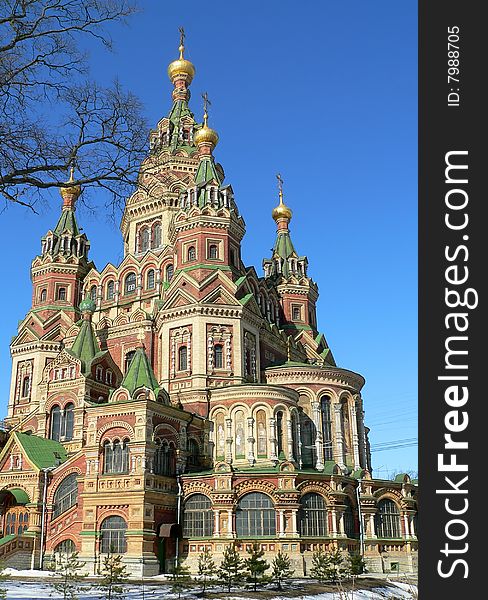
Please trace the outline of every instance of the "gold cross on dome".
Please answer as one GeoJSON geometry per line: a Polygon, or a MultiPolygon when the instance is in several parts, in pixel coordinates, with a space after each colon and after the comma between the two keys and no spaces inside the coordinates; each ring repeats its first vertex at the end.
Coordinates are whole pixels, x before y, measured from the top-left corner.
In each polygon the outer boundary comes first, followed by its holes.
{"type": "Polygon", "coordinates": [[[205,127],[207,125],[208,113],[208,108],[211,104],[211,103],[208,97],[208,93],[204,92],[203,94],[202,92],[202,96],[204,107],[204,123],[205,127]]]}
{"type": "Polygon", "coordinates": [[[184,28],[181,26],[180,28],[179,26],[180,38],[180,46],[184,46],[184,41],[186,36],[184,28]]]}
{"type": "Polygon", "coordinates": [[[283,195],[283,180],[280,173],[279,172],[276,176],[278,183],[279,194],[280,200],[282,199],[283,195]]]}

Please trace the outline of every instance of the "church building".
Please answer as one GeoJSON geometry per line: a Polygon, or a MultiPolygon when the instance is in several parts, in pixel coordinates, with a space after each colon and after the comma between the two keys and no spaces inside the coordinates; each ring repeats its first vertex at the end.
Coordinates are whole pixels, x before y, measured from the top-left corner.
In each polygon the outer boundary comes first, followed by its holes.
{"type": "Polygon", "coordinates": [[[0,436],[0,563],[18,568],[43,568],[55,555],[77,551],[91,573],[97,573],[106,553],[120,554],[131,574],[149,576],[167,572],[178,558],[195,570],[198,554],[209,547],[217,564],[226,546],[235,543],[243,556],[251,542],[259,541],[269,562],[279,550],[289,554],[296,576],[309,574],[314,551],[339,549],[363,554],[370,572],[415,572],[417,567],[417,483],[404,473],[391,480],[374,479],[362,393],[365,380],[360,374],[338,365],[317,322],[318,284],[310,277],[307,257],[295,249],[290,230],[292,211],[285,203],[281,177],[272,217],[276,230],[272,254],[263,260],[262,270],[242,263],[241,246],[247,228],[238,207],[238,196],[214,156],[219,136],[208,124],[206,98],[202,124],[196,120],[188,102],[196,67],[185,58],[182,38],[179,57],[169,65],[168,74],[173,87],[171,108],[149,135],[150,150],[141,167],[138,186],[126,202],[121,223],[124,257],[120,263],[97,267],[89,258],[90,242],[76,218],[76,203],[82,191],[73,174],[61,189],[62,205],[58,222],[42,237],[40,252],[31,263],[32,303],[11,343],[12,371],[8,411],[0,436]]]}

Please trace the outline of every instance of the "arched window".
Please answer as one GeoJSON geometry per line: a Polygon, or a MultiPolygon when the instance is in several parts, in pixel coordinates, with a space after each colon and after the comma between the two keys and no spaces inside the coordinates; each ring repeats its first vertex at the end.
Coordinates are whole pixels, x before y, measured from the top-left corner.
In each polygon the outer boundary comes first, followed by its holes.
{"type": "Polygon", "coordinates": [[[47,299],[47,288],[46,290],[45,288],[41,290],[40,296],[40,300],[41,302],[45,302],[47,299]]]}
{"type": "Polygon", "coordinates": [[[187,347],[185,346],[181,346],[178,351],[178,369],[179,371],[183,371],[187,370],[188,366],[188,360],[187,347]]]}
{"type": "Polygon", "coordinates": [[[51,409],[50,418],[50,438],[56,441],[60,441],[61,433],[61,410],[60,406],[56,405],[51,409]]]}
{"type": "Polygon", "coordinates": [[[30,376],[25,376],[22,381],[21,395],[24,399],[30,396],[30,376]]]}
{"type": "Polygon", "coordinates": [[[155,271],[152,269],[148,271],[147,276],[147,286],[146,284],[147,289],[154,289],[155,285],[155,271]]]}
{"type": "Polygon", "coordinates": [[[187,259],[188,261],[192,261],[196,260],[196,250],[194,246],[190,246],[188,249],[187,254],[187,259]]]}
{"type": "Polygon", "coordinates": [[[299,522],[299,531],[301,536],[323,537],[327,535],[327,511],[326,504],[322,496],[316,493],[307,493],[300,499],[299,522]]]}
{"type": "Polygon", "coordinates": [[[215,260],[218,259],[218,249],[217,245],[213,244],[209,246],[209,259],[215,260]]]}
{"type": "Polygon", "coordinates": [[[136,275],[133,271],[125,277],[124,292],[126,294],[130,294],[135,292],[136,290],[136,275]]]}
{"type": "Polygon", "coordinates": [[[154,473],[158,475],[173,476],[175,473],[175,454],[174,447],[166,442],[158,439],[156,440],[157,446],[154,459],[154,473]]]}
{"type": "Polygon", "coordinates": [[[341,403],[341,425],[344,443],[344,449],[346,453],[351,451],[351,434],[350,429],[349,406],[348,402],[345,398],[341,403]]]}
{"type": "Polygon", "coordinates": [[[299,459],[299,431],[298,420],[296,412],[292,412],[291,419],[291,423],[292,439],[293,457],[297,462],[299,459]]]}
{"type": "Polygon", "coordinates": [[[54,504],[52,518],[54,519],[66,511],[77,503],[78,492],[77,473],[72,473],[63,480],[58,487],[54,495],[54,504]]]}
{"type": "Polygon", "coordinates": [[[57,299],[61,301],[65,301],[66,299],[66,288],[64,287],[59,287],[57,291],[57,299]]]}
{"type": "Polygon", "coordinates": [[[174,268],[172,264],[171,264],[166,267],[166,281],[170,282],[172,279],[174,272],[174,268]]]}
{"type": "Polygon", "coordinates": [[[65,406],[64,411],[63,426],[64,440],[69,441],[73,438],[74,424],[74,404],[70,403],[65,406]]]}
{"type": "Polygon", "coordinates": [[[158,223],[156,223],[153,228],[153,242],[152,247],[155,248],[159,248],[161,245],[161,225],[158,223]]]}
{"type": "Polygon", "coordinates": [[[351,501],[347,496],[344,502],[346,507],[343,514],[343,518],[344,530],[348,538],[353,538],[357,537],[353,509],[351,501]]]}
{"type": "Polygon", "coordinates": [[[93,285],[90,289],[89,295],[91,300],[96,303],[97,297],[97,286],[95,285],[93,285]]]}
{"type": "Polygon", "coordinates": [[[125,356],[124,372],[127,373],[127,372],[134,357],[136,352],[135,350],[130,350],[132,351],[127,352],[125,356]]]}
{"type": "Polygon", "coordinates": [[[103,381],[103,367],[100,365],[99,364],[96,368],[96,380],[99,381],[103,381]]]}
{"type": "Polygon", "coordinates": [[[193,494],[185,501],[183,512],[183,536],[187,538],[200,537],[208,537],[213,535],[213,530],[214,514],[211,508],[211,502],[209,498],[202,494],[193,494]]]}
{"type": "Polygon", "coordinates": [[[376,534],[378,538],[401,538],[400,527],[400,514],[397,505],[391,499],[382,499],[378,504],[378,511],[375,516],[375,522],[376,534]]]}
{"type": "Polygon", "coordinates": [[[222,369],[223,367],[223,346],[220,344],[216,344],[214,347],[214,368],[218,369],[222,369]]]}
{"type": "Polygon", "coordinates": [[[279,411],[276,415],[276,426],[277,448],[278,456],[281,457],[284,455],[283,434],[283,412],[279,411]]]}
{"type": "Polygon", "coordinates": [[[106,384],[108,385],[112,385],[113,381],[113,373],[111,370],[107,369],[106,374],[106,384]]]}
{"type": "Polygon", "coordinates": [[[113,300],[115,295],[115,282],[112,280],[108,282],[106,292],[106,299],[109,300],[113,300]]]}
{"type": "Polygon", "coordinates": [[[59,556],[60,555],[69,556],[76,552],[76,547],[73,541],[69,539],[65,539],[57,545],[54,549],[54,554],[59,556]]]}
{"type": "Polygon", "coordinates": [[[122,554],[127,551],[126,532],[127,528],[127,524],[123,518],[119,516],[111,516],[104,520],[101,525],[101,537],[100,552],[106,554],[122,554]]]}
{"type": "Polygon", "coordinates": [[[331,402],[330,397],[324,395],[321,399],[320,407],[321,405],[322,427],[322,432],[324,451],[324,460],[332,460],[333,455],[332,450],[332,430],[331,407],[331,402]]]}
{"type": "Polygon", "coordinates": [[[148,228],[145,228],[141,230],[140,235],[140,252],[145,252],[149,250],[150,244],[150,233],[148,228]]]}
{"type": "Polygon", "coordinates": [[[234,417],[235,425],[235,454],[236,458],[245,458],[245,431],[244,412],[241,410],[237,410],[234,417]]]}
{"type": "Polygon", "coordinates": [[[199,465],[199,447],[198,443],[195,439],[191,438],[188,441],[188,467],[195,467],[199,465]]]}
{"type": "Polygon", "coordinates": [[[310,409],[310,400],[308,396],[302,393],[299,398],[299,418],[301,442],[301,449],[302,465],[305,467],[315,467],[316,448],[315,444],[316,440],[316,427],[309,415],[310,409]]]}
{"type": "Polygon", "coordinates": [[[263,410],[259,410],[256,416],[257,438],[257,451],[258,457],[267,457],[267,433],[266,418],[266,414],[263,410]]]}
{"type": "Polygon", "coordinates": [[[274,506],[270,498],[262,493],[254,492],[244,495],[239,501],[236,512],[236,527],[237,537],[241,538],[259,536],[272,536],[276,535],[276,519],[274,506]]]}
{"type": "Polygon", "coordinates": [[[104,474],[121,474],[128,473],[129,459],[129,449],[126,440],[122,441],[116,440],[112,442],[105,442],[104,447],[104,474]]]}

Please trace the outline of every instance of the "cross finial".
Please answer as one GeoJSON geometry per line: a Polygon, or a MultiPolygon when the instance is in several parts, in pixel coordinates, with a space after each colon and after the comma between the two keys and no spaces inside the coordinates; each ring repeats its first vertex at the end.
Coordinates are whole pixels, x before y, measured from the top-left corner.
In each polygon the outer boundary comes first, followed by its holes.
{"type": "Polygon", "coordinates": [[[205,92],[201,94],[203,95],[202,96],[204,108],[204,125],[207,126],[208,112],[208,108],[211,104],[211,103],[208,97],[208,93],[206,92],[205,92]]]}
{"type": "Polygon", "coordinates": [[[180,54],[180,59],[184,58],[183,57],[184,47],[184,41],[186,36],[184,28],[181,26],[180,28],[179,26],[180,40],[180,44],[179,48],[180,54]]]}
{"type": "Polygon", "coordinates": [[[283,180],[280,173],[279,172],[276,176],[278,183],[278,187],[279,193],[280,203],[282,203],[283,195],[283,180]]]}

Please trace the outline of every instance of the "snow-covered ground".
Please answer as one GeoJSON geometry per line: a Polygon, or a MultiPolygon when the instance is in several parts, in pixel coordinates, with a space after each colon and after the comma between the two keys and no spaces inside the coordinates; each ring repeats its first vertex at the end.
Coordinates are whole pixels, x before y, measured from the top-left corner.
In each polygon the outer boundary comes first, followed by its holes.
{"type": "MultiPolygon", "coordinates": [[[[56,593],[49,584],[49,576],[46,577],[46,572],[26,571],[18,571],[6,568],[3,575],[26,578],[22,580],[16,579],[6,580],[0,585],[7,589],[7,599],[38,600],[51,598],[55,600],[62,599],[62,595],[56,593]]],[[[416,596],[416,588],[408,584],[396,582],[390,582],[396,587],[390,588],[382,587],[378,581],[378,588],[373,590],[357,590],[342,596],[338,593],[324,593],[309,595],[304,590],[304,595],[296,595],[294,600],[378,600],[382,599],[397,600],[414,600],[416,596]]],[[[161,577],[147,579],[144,585],[128,583],[125,587],[125,600],[171,600],[178,597],[171,592],[170,585],[161,577]]],[[[100,597],[100,593],[91,582],[79,594],[79,600],[93,600],[100,597]]],[[[249,600],[233,590],[229,595],[225,595],[225,600],[249,600]]],[[[194,594],[184,591],[181,595],[182,599],[195,600],[199,598],[197,590],[194,594]]],[[[267,595],[267,600],[290,600],[277,592],[271,597],[267,595]]],[[[218,587],[215,591],[221,592],[222,588],[218,587]]],[[[294,585],[295,590],[300,588],[294,585]]]]}

